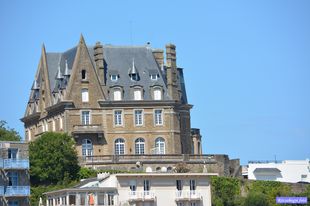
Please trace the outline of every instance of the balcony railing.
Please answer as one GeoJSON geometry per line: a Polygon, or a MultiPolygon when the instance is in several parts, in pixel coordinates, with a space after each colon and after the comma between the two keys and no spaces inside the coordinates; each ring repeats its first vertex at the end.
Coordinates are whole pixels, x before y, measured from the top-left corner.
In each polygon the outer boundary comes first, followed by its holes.
{"type": "Polygon", "coordinates": [[[3,162],[3,168],[6,169],[29,169],[29,160],[27,159],[4,159],[3,162]]]}
{"type": "Polygon", "coordinates": [[[155,201],[155,193],[152,191],[130,191],[129,194],[129,201],[155,201]]]}
{"type": "Polygon", "coordinates": [[[4,186],[0,186],[0,196],[3,196],[4,194],[4,186]]]}
{"type": "Polygon", "coordinates": [[[30,194],[30,186],[7,186],[5,190],[5,196],[29,196],[30,194]]]}
{"type": "Polygon", "coordinates": [[[216,159],[211,155],[193,155],[171,154],[155,155],[153,154],[145,154],[141,155],[108,155],[94,156],[80,157],[80,161],[82,164],[91,165],[98,164],[131,163],[136,163],[137,161],[141,161],[145,163],[155,163],[159,161],[163,163],[180,162],[195,163],[213,164],[216,163],[216,159]]]}
{"type": "Polygon", "coordinates": [[[196,190],[180,190],[176,191],[176,201],[183,200],[200,200],[202,199],[201,192],[196,190]]]}

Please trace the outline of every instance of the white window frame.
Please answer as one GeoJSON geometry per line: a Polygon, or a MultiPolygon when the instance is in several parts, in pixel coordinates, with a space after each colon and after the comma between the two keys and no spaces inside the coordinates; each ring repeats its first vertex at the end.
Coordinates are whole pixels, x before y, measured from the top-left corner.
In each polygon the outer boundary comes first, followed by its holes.
{"type": "Polygon", "coordinates": [[[91,140],[86,138],[87,139],[83,139],[82,142],[82,156],[84,157],[89,156],[93,156],[93,144],[91,140]]]}
{"type": "Polygon", "coordinates": [[[123,110],[114,110],[113,112],[113,116],[114,126],[123,126],[123,110]]]}
{"type": "Polygon", "coordinates": [[[154,116],[154,125],[156,126],[160,126],[164,125],[164,117],[163,119],[164,114],[164,110],[162,109],[154,109],[154,114],[153,112],[154,116]],[[159,113],[157,113],[157,111],[162,111],[159,113]]]}
{"type": "Polygon", "coordinates": [[[141,137],[140,137],[136,139],[135,142],[135,154],[140,155],[146,154],[145,153],[145,139],[141,137]]]}
{"type": "Polygon", "coordinates": [[[117,138],[114,142],[114,154],[117,155],[124,155],[125,153],[125,140],[122,138],[117,138]]]}
{"type": "Polygon", "coordinates": [[[111,81],[116,82],[118,79],[118,75],[113,74],[111,75],[110,76],[111,81]]]}
{"type": "Polygon", "coordinates": [[[91,123],[91,111],[87,110],[82,110],[81,113],[81,124],[84,125],[90,125],[91,123]],[[87,114],[88,112],[88,119],[86,115],[85,117],[84,114],[87,114]]]}
{"type": "Polygon", "coordinates": [[[166,150],[165,151],[166,145],[166,140],[162,137],[157,137],[155,140],[155,148],[156,154],[165,154],[166,150]],[[164,141],[159,141],[162,140],[164,141]]]}
{"type": "Polygon", "coordinates": [[[134,95],[134,100],[139,100],[137,101],[142,100],[142,93],[141,89],[134,89],[134,93],[133,91],[134,95]]]}
{"type": "Polygon", "coordinates": [[[151,74],[150,77],[150,79],[155,81],[156,80],[158,79],[158,74],[151,74]]]}
{"type": "Polygon", "coordinates": [[[155,88],[154,88],[153,92],[153,96],[154,100],[162,100],[162,89],[157,87],[155,88]]]}
{"type": "Polygon", "coordinates": [[[141,109],[137,109],[135,110],[134,111],[134,116],[133,114],[134,118],[134,122],[135,126],[143,126],[144,122],[144,111],[141,109]],[[138,112],[141,112],[139,115],[138,112]]]}
{"type": "Polygon", "coordinates": [[[82,102],[89,102],[89,93],[88,88],[83,88],[81,91],[82,102]]]}
{"type": "Polygon", "coordinates": [[[115,88],[113,91],[113,100],[116,101],[121,101],[122,99],[122,90],[119,88],[115,88]]]}

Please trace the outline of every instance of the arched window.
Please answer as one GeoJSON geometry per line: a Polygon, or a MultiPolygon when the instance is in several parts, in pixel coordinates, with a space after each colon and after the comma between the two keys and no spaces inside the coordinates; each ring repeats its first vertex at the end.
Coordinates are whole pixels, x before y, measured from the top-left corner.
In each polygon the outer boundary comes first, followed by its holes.
{"type": "Polygon", "coordinates": [[[162,99],[162,95],[161,90],[160,88],[155,88],[154,91],[154,100],[161,100],[162,99]]]}
{"type": "Polygon", "coordinates": [[[162,137],[158,137],[155,141],[156,154],[165,154],[165,141],[162,137]]]}
{"type": "Polygon", "coordinates": [[[135,154],[144,154],[145,142],[143,138],[138,138],[137,140],[136,138],[135,145],[135,154]]]}
{"type": "Polygon", "coordinates": [[[87,139],[83,139],[82,142],[82,155],[83,157],[88,156],[92,156],[93,154],[93,145],[91,140],[87,139]]]}
{"type": "Polygon", "coordinates": [[[113,96],[114,100],[114,101],[118,101],[122,100],[121,91],[120,89],[115,89],[113,93],[114,98],[113,96]]]}
{"type": "Polygon", "coordinates": [[[123,139],[119,138],[115,140],[115,154],[118,155],[123,155],[125,150],[125,141],[123,139]]]}

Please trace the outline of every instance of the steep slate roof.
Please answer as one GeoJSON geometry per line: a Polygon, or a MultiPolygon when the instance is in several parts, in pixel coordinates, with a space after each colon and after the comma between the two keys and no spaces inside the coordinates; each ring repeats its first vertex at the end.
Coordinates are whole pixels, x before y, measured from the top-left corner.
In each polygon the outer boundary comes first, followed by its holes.
{"type": "MultiPolygon", "coordinates": [[[[108,87],[121,87],[124,91],[124,100],[132,100],[132,87],[137,86],[141,86],[144,90],[144,100],[151,100],[150,88],[157,85],[163,89],[163,100],[171,100],[171,97],[168,95],[165,76],[165,72],[160,69],[153,55],[151,47],[145,46],[121,46],[103,45],[103,49],[106,72],[106,82],[108,87]],[[130,79],[129,72],[131,70],[133,59],[134,61],[135,67],[138,72],[139,77],[139,81],[133,81],[130,79]],[[110,76],[112,74],[118,74],[119,78],[116,82],[111,81],[110,76]],[[157,80],[150,80],[150,74],[158,74],[157,80]]],[[[46,55],[49,79],[51,92],[56,92],[61,88],[66,88],[67,84],[69,80],[65,78],[61,80],[56,79],[58,69],[58,65],[60,65],[60,70],[62,75],[65,73],[66,61],[67,60],[69,71],[71,72],[77,50],[77,46],[62,53],[53,53],[47,52],[46,55]]],[[[182,102],[187,103],[183,74],[182,69],[178,68],[179,88],[183,93],[182,102]]],[[[94,58],[94,46],[88,46],[88,51],[94,66],[95,65],[94,58]]],[[[34,99],[33,95],[30,100],[34,99]]]]}
{"type": "Polygon", "coordinates": [[[151,99],[150,92],[150,87],[155,86],[159,86],[163,88],[164,94],[164,100],[168,100],[172,99],[167,95],[166,89],[166,85],[163,79],[162,74],[160,70],[154,57],[151,49],[147,47],[123,47],[104,45],[103,48],[107,71],[107,86],[113,87],[114,86],[121,86],[124,90],[124,100],[132,100],[131,87],[138,86],[143,87],[144,91],[144,100],[151,99]],[[132,81],[129,76],[129,71],[131,71],[133,59],[134,61],[135,67],[138,72],[139,77],[139,81],[132,81]],[[119,80],[115,82],[111,81],[109,74],[116,74],[116,72],[119,76],[119,80]],[[151,80],[149,75],[155,71],[160,77],[156,80],[151,80]]]}

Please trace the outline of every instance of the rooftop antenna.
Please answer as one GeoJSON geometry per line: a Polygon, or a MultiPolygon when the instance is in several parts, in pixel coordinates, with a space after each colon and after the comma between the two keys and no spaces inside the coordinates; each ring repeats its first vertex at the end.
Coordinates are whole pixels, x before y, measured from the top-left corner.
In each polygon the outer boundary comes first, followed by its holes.
{"type": "Polygon", "coordinates": [[[133,45],[133,33],[132,29],[133,25],[132,20],[130,20],[130,43],[132,47],[133,45]]]}

